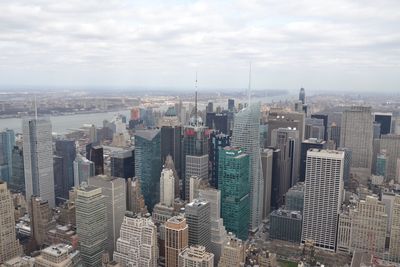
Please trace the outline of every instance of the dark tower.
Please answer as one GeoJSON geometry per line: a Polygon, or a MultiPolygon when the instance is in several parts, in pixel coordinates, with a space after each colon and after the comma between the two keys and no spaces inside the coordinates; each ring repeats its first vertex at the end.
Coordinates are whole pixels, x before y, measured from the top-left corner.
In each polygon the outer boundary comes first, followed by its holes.
{"type": "Polygon", "coordinates": [[[306,89],[302,88],[300,90],[299,96],[299,100],[302,101],[303,106],[305,103],[305,90],[306,89]]]}

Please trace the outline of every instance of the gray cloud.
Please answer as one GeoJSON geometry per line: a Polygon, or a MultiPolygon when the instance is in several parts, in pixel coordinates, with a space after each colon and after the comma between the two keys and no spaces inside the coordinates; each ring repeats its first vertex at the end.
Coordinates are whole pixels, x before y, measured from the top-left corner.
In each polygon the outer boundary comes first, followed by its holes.
{"type": "Polygon", "coordinates": [[[261,88],[296,88],[302,86],[317,89],[334,89],[353,88],[359,90],[398,89],[400,82],[400,36],[398,29],[400,22],[400,2],[395,0],[369,1],[349,1],[345,0],[327,1],[306,0],[290,1],[255,0],[219,1],[140,1],[72,0],[63,2],[46,0],[32,1],[24,0],[0,1],[0,85],[90,86],[171,86],[191,88],[193,83],[193,73],[198,69],[201,79],[200,85],[204,87],[225,88],[246,86],[248,61],[253,61],[255,85],[261,88]]]}

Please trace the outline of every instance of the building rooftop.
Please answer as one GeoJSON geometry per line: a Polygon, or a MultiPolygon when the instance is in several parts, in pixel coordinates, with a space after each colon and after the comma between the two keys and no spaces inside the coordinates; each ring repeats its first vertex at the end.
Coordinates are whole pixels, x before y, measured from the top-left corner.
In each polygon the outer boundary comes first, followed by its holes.
{"type": "Polygon", "coordinates": [[[149,129],[145,130],[136,130],[135,133],[135,137],[140,137],[149,141],[153,140],[157,135],[160,131],[159,129],[149,129]]]}

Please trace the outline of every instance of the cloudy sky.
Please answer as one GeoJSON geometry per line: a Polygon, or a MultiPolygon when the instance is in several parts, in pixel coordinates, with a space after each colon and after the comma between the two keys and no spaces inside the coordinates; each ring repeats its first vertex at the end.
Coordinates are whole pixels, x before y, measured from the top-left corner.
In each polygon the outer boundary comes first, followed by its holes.
{"type": "Polygon", "coordinates": [[[197,1],[165,1],[75,0],[58,1],[50,0],[1,0],[0,5],[0,88],[23,87],[147,87],[192,88],[196,70],[198,71],[200,88],[242,88],[247,86],[249,61],[253,67],[253,88],[285,89],[296,90],[302,86],[314,90],[400,90],[400,0],[336,0],[332,1],[308,0],[281,1],[277,0],[197,1]]]}

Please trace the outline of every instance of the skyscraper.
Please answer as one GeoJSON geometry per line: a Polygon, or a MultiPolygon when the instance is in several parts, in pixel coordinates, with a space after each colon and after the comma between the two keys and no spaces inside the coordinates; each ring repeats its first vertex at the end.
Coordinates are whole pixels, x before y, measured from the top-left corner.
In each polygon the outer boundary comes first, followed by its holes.
{"type": "Polygon", "coordinates": [[[120,232],[121,232],[116,244],[116,250],[113,256],[114,260],[122,266],[153,267],[157,267],[158,254],[157,237],[157,228],[150,218],[146,218],[138,216],[134,216],[126,215],[123,220],[120,232]]]}
{"type": "Polygon", "coordinates": [[[73,163],[74,169],[74,183],[75,187],[77,187],[83,182],[88,182],[88,178],[94,176],[95,176],[95,167],[93,162],[82,156],[78,154],[75,159],[73,163]]]}
{"type": "Polygon", "coordinates": [[[174,267],[179,266],[178,263],[179,254],[188,247],[188,226],[184,217],[180,216],[176,216],[169,219],[165,224],[165,257],[166,267],[174,267]]]}
{"type": "Polygon", "coordinates": [[[68,193],[70,189],[74,186],[74,170],[73,163],[75,159],[76,155],[75,141],[69,140],[56,140],[55,145],[55,155],[61,158],[62,173],[58,174],[62,177],[60,178],[61,182],[61,195],[56,197],[60,197],[68,200],[68,193]]]}
{"type": "Polygon", "coordinates": [[[23,119],[23,146],[25,182],[26,199],[30,200],[32,195],[39,196],[44,200],[48,201],[50,207],[55,207],[53,160],[52,135],[52,129],[50,120],[46,119],[23,119]]]}
{"type": "MultiPolygon", "coordinates": [[[[396,169],[398,168],[397,163],[397,161],[400,157],[400,136],[398,135],[394,135],[390,134],[388,135],[382,135],[380,140],[379,138],[378,142],[377,147],[376,149],[378,153],[382,151],[382,150],[386,151],[386,175],[388,180],[394,179],[398,178],[396,176],[396,169]]],[[[379,155],[375,155],[376,158],[379,155]]]]}
{"type": "Polygon", "coordinates": [[[163,125],[161,128],[161,162],[164,163],[168,155],[171,156],[174,163],[178,178],[182,178],[182,139],[182,126],[178,125],[163,125]]]}
{"type": "Polygon", "coordinates": [[[210,211],[211,213],[210,202],[198,199],[196,199],[190,203],[185,206],[185,216],[189,229],[189,245],[200,245],[206,247],[209,251],[211,248],[211,218],[210,211]]]}
{"type": "Polygon", "coordinates": [[[342,198],[343,188],[344,154],[342,151],[312,149],[307,152],[307,162],[305,182],[304,208],[302,232],[302,244],[311,239],[316,244],[314,246],[325,249],[335,251],[336,247],[336,243],[338,219],[342,198]]]}
{"type": "Polygon", "coordinates": [[[102,189],[97,187],[84,185],[77,190],[76,209],[76,223],[77,233],[79,237],[79,251],[81,252],[82,260],[84,266],[101,266],[102,254],[107,247],[107,215],[105,198],[102,194],[102,189]]]}
{"type": "Polygon", "coordinates": [[[107,231],[108,235],[107,240],[107,250],[111,256],[114,249],[115,245],[120,233],[121,225],[125,214],[126,208],[126,181],[122,178],[112,177],[104,175],[97,175],[89,178],[88,184],[102,189],[102,194],[105,198],[106,207],[107,211],[107,231]]]}
{"type": "Polygon", "coordinates": [[[214,256],[212,253],[206,252],[206,248],[204,246],[198,245],[191,245],[191,246],[187,248],[179,254],[179,267],[213,267],[214,265],[214,256]]]}
{"type": "Polygon", "coordinates": [[[22,248],[19,242],[16,238],[16,235],[14,219],[14,206],[12,198],[10,192],[7,188],[7,183],[0,180],[0,236],[0,264],[14,257],[18,256],[22,254],[22,248]]]}
{"type": "Polygon", "coordinates": [[[271,149],[263,149],[261,153],[262,170],[264,183],[263,194],[264,197],[263,202],[263,209],[262,207],[263,213],[263,220],[267,218],[270,212],[271,206],[271,199],[272,181],[273,159],[273,150],[271,149]]]}
{"type": "Polygon", "coordinates": [[[264,186],[261,168],[260,145],[260,136],[259,132],[260,118],[260,103],[255,103],[237,113],[234,120],[234,125],[231,146],[242,148],[245,153],[249,155],[250,159],[249,170],[250,194],[250,230],[255,231],[260,225],[262,221],[263,191],[264,186]]]}
{"type": "Polygon", "coordinates": [[[12,176],[12,151],[15,144],[15,135],[13,130],[7,129],[1,132],[0,133],[0,179],[2,179],[8,183],[9,183],[12,176]]]}
{"type": "Polygon", "coordinates": [[[208,172],[209,158],[208,154],[204,154],[206,155],[199,156],[191,155],[187,155],[185,160],[186,164],[185,166],[186,178],[185,191],[188,195],[188,200],[191,201],[190,196],[190,191],[191,187],[190,182],[192,177],[196,176],[199,182],[203,181],[208,182],[208,172]]]}
{"type": "Polygon", "coordinates": [[[91,143],[86,146],[86,158],[94,163],[95,169],[95,175],[105,174],[104,173],[104,162],[103,151],[103,147],[99,145],[95,145],[94,143],[91,143]]]}
{"type": "Polygon", "coordinates": [[[390,236],[390,240],[389,251],[390,259],[396,262],[400,262],[400,249],[399,251],[400,243],[400,195],[395,195],[394,200],[392,211],[391,221],[390,236]]]}
{"type": "Polygon", "coordinates": [[[317,148],[322,149],[326,148],[326,143],[324,140],[313,138],[312,138],[304,140],[301,144],[300,163],[300,172],[299,181],[304,182],[305,177],[306,167],[307,151],[312,148],[317,148]]]}
{"type": "Polygon", "coordinates": [[[221,191],[221,211],[225,226],[228,231],[235,233],[238,238],[245,240],[247,239],[250,220],[250,199],[249,195],[250,191],[249,174],[249,157],[242,149],[233,147],[226,147],[220,151],[219,162],[219,185],[218,187],[221,191]]]}
{"type": "Polygon", "coordinates": [[[9,187],[11,190],[19,192],[25,192],[25,181],[24,164],[23,149],[17,146],[14,146],[12,152],[12,176],[10,180],[9,187]]]}
{"type": "Polygon", "coordinates": [[[151,212],[155,204],[159,202],[159,182],[161,169],[162,167],[160,155],[160,130],[156,129],[152,130],[137,130],[135,133],[135,171],[141,182],[141,188],[147,207],[151,212]]]}
{"type": "Polygon", "coordinates": [[[228,110],[232,112],[233,112],[235,108],[235,104],[234,99],[228,99],[228,110]]]}
{"type": "Polygon", "coordinates": [[[373,145],[373,118],[371,112],[371,107],[357,106],[353,106],[350,108],[345,110],[342,117],[340,146],[351,149],[352,153],[352,168],[355,171],[359,171],[367,174],[371,172],[373,145]]]}
{"type": "Polygon", "coordinates": [[[217,188],[218,188],[218,170],[219,154],[219,150],[222,148],[230,145],[230,136],[225,134],[219,133],[217,131],[214,131],[210,132],[210,140],[209,145],[210,143],[209,154],[209,160],[211,163],[211,182],[210,180],[211,185],[217,188]]]}
{"type": "Polygon", "coordinates": [[[374,121],[375,121],[381,124],[380,130],[380,134],[382,135],[391,133],[391,125],[393,113],[387,113],[375,112],[374,115],[374,121]]]}
{"type": "Polygon", "coordinates": [[[31,207],[31,221],[32,235],[36,242],[37,246],[41,247],[43,244],[48,244],[47,239],[47,233],[55,224],[55,220],[53,220],[52,213],[49,204],[47,200],[43,200],[39,197],[32,196],[30,203],[31,207]]]}
{"type": "Polygon", "coordinates": [[[305,90],[306,89],[302,88],[300,90],[299,96],[299,100],[303,103],[301,104],[305,104],[306,100],[305,102],[306,98],[305,94],[305,90]]]}
{"type": "Polygon", "coordinates": [[[127,191],[127,210],[133,212],[133,214],[145,214],[148,212],[145,204],[143,195],[141,191],[141,187],[140,180],[137,176],[133,178],[128,178],[126,185],[127,191]]]}
{"type": "Polygon", "coordinates": [[[323,140],[328,141],[328,115],[324,114],[311,114],[311,118],[322,119],[324,128],[324,133],[323,140]]]}
{"type": "Polygon", "coordinates": [[[224,241],[221,258],[220,259],[218,263],[218,267],[244,266],[245,258],[245,247],[242,241],[234,236],[231,232],[226,238],[224,241]]]}
{"type": "Polygon", "coordinates": [[[111,176],[118,177],[126,179],[134,177],[135,173],[135,172],[134,149],[128,149],[120,151],[115,151],[111,156],[111,176]]]}
{"type": "Polygon", "coordinates": [[[164,168],[161,173],[160,182],[160,203],[169,207],[172,207],[174,202],[175,196],[174,190],[175,188],[175,179],[172,171],[173,170],[164,168]]]}

